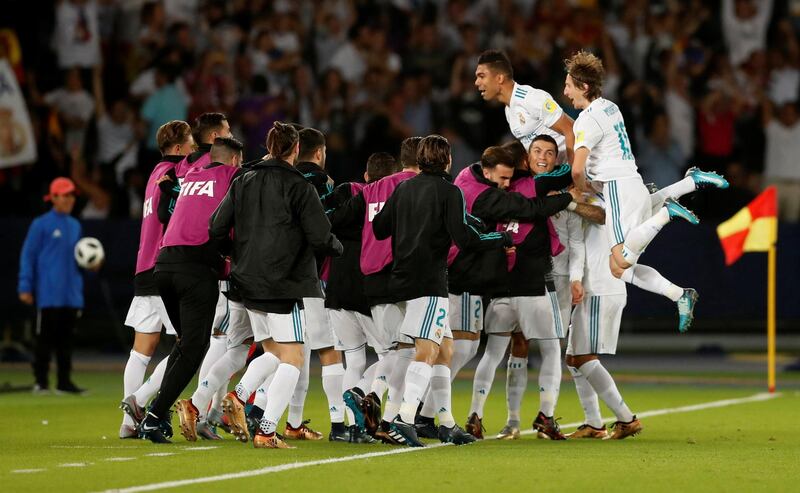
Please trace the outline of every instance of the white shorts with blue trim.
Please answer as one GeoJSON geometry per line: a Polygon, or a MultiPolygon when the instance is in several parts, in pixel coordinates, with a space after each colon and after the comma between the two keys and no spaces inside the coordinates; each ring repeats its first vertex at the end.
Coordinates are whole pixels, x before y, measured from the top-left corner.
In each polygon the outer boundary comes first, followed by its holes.
{"type": "Polygon", "coordinates": [[[160,296],[152,295],[150,296],[134,296],[128,311],[124,324],[132,328],[137,332],[144,333],[160,333],[162,329],[162,324],[166,331],[166,335],[177,335],[169,318],[163,302],[160,296]]]}
{"type": "Polygon", "coordinates": [[[299,309],[296,303],[291,313],[285,314],[269,313],[258,310],[250,309],[246,309],[252,330],[255,342],[260,342],[268,339],[272,339],[276,342],[283,343],[305,343],[305,317],[304,310],[299,309]]]}
{"type": "Polygon", "coordinates": [[[572,300],[571,283],[567,275],[553,275],[557,298],[560,312],[562,328],[568,329],[571,322],[573,309],[572,300]]]}
{"type": "Polygon", "coordinates": [[[521,331],[527,340],[532,340],[560,339],[565,337],[565,331],[562,322],[556,293],[548,292],[542,296],[526,296],[499,298],[492,300],[487,309],[486,322],[486,333],[508,333],[521,331]]]}
{"type": "Polygon", "coordinates": [[[440,345],[444,337],[453,338],[449,325],[448,312],[449,299],[444,297],[426,296],[402,302],[397,304],[403,314],[403,319],[396,342],[411,342],[417,339],[425,339],[430,340],[440,345]]]}
{"type": "Polygon", "coordinates": [[[304,311],[305,315],[306,342],[311,350],[318,350],[333,347],[336,339],[330,321],[328,312],[325,308],[323,298],[303,298],[304,311]]]}
{"type": "Polygon", "coordinates": [[[399,331],[403,321],[403,313],[398,304],[392,303],[386,303],[375,305],[370,307],[370,309],[375,330],[374,337],[378,346],[375,347],[376,353],[381,354],[385,353],[394,347],[395,343],[398,339],[399,331]]]}
{"type": "Polygon", "coordinates": [[[460,331],[474,333],[480,333],[483,329],[484,313],[482,299],[480,296],[474,295],[466,292],[461,294],[449,294],[449,322],[451,331],[460,331]]]}
{"type": "Polygon", "coordinates": [[[624,243],[628,233],[634,228],[640,225],[652,216],[652,210],[650,194],[644,185],[640,177],[606,181],[603,188],[603,197],[606,216],[606,230],[610,247],[624,243]]]}
{"type": "Polygon", "coordinates": [[[367,344],[375,350],[382,349],[384,344],[378,341],[376,337],[376,328],[371,317],[356,311],[340,309],[326,309],[337,340],[336,342],[335,349],[342,351],[357,349],[367,344]]]}
{"type": "Polygon", "coordinates": [[[567,355],[578,356],[592,354],[615,354],[616,350],[622,314],[627,301],[627,294],[617,295],[585,296],[583,302],[576,306],[574,313],[566,351],[567,355]]]}

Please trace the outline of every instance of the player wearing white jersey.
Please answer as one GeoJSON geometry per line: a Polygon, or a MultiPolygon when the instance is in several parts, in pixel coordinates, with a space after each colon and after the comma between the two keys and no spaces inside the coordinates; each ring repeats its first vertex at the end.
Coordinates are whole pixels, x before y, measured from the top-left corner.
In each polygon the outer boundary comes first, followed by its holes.
{"type": "Polygon", "coordinates": [[[536,135],[547,134],[554,138],[558,144],[559,150],[558,164],[572,162],[574,141],[573,121],[546,91],[529,86],[516,83],[513,78],[513,69],[509,59],[502,51],[488,50],[483,52],[479,58],[475,74],[475,84],[484,100],[502,102],[505,106],[505,114],[511,132],[528,150],[536,135]]]}
{"type": "MultiPolygon", "coordinates": [[[[627,299],[625,282],[612,275],[607,257],[606,225],[587,223],[584,234],[586,258],[584,278],[584,301],[576,306],[566,352],[566,362],[574,381],[585,416],[585,422],[567,438],[605,438],[609,436],[600,414],[598,395],[606,402],[616,415],[618,422],[610,438],[622,438],[638,433],[643,428],[624,402],[613,380],[598,359],[598,354],[615,354],[621,318],[627,299]]],[[[590,202],[603,207],[603,202],[597,195],[591,195],[590,202]]]]}
{"type": "MultiPolygon", "coordinates": [[[[602,62],[595,56],[586,52],[579,52],[566,62],[567,72],[564,93],[576,108],[583,110],[575,123],[575,156],[572,172],[576,187],[588,191],[594,189],[603,193],[606,199],[607,233],[611,251],[610,266],[613,275],[652,292],[664,295],[677,304],[679,315],[679,330],[684,333],[692,323],[694,307],[698,297],[695,290],[678,287],[659,274],[656,270],[638,263],[639,257],[663,226],[676,217],[694,224],[699,222],[694,214],[671,198],[654,215],[651,208],[652,200],[638,172],[622,115],[616,104],[600,96],[604,72],[602,62]]],[[[704,178],[712,186],[725,188],[727,183],[721,176],[706,172],[704,178]]]]}

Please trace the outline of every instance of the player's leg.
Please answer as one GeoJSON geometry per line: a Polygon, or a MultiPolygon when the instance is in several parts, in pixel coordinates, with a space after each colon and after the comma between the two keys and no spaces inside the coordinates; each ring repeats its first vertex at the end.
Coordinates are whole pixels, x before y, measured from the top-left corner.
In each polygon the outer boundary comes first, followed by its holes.
{"type": "Polygon", "coordinates": [[[299,379],[306,352],[303,347],[305,330],[304,323],[304,312],[296,305],[290,314],[267,314],[266,320],[271,338],[266,341],[265,350],[277,356],[280,361],[269,388],[267,401],[264,410],[254,441],[254,447],[259,448],[291,448],[276,434],[277,424],[286,410],[299,379]]]}
{"type": "Polygon", "coordinates": [[[582,303],[576,306],[573,316],[573,322],[569,332],[567,350],[566,363],[573,380],[584,414],[584,423],[574,432],[566,435],[568,439],[579,438],[604,438],[608,434],[601,417],[598,395],[576,365],[575,355],[591,355],[593,348],[594,328],[598,326],[599,313],[595,310],[598,306],[595,296],[587,296],[582,303]]]}
{"type": "Polygon", "coordinates": [[[406,312],[400,330],[400,335],[414,341],[415,355],[414,360],[410,363],[406,374],[402,402],[398,416],[392,422],[391,429],[403,436],[409,446],[424,446],[419,440],[414,425],[414,418],[420,402],[430,382],[434,364],[437,360],[443,338],[447,335],[447,322],[448,299],[431,296],[413,299],[406,302],[406,312]]]}
{"type": "Polygon", "coordinates": [[[230,310],[228,304],[228,300],[224,293],[220,290],[217,301],[212,328],[212,334],[209,342],[209,346],[198,373],[198,384],[205,378],[208,372],[215,362],[225,354],[227,350],[227,340],[226,333],[230,319],[230,310]]]}
{"type": "Polygon", "coordinates": [[[646,190],[639,180],[627,180],[611,181],[605,184],[606,201],[607,231],[611,248],[610,268],[614,276],[652,292],[664,295],[677,304],[679,313],[679,330],[684,333],[689,327],[693,319],[693,311],[698,297],[695,290],[682,288],[669,282],[654,269],[644,266],[640,269],[631,269],[637,262],[646,247],[664,225],[674,217],[691,218],[680,215],[680,205],[674,202],[670,202],[652,217],[648,218],[650,200],[646,190]]]}
{"type": "Polygon", "coordinates": [[[452,414],[452,371],[453,343],[452,334],[446,331],[446,335],[442,341],[437,358],[433,365],[430,383],[430,398],[434,403],[439,422],[438,435],[439,440],[444,443],[452,443],[456,445],[462,445],[474,442],[476,438],[457,425],[452,414]]]}
{"type": "Polygon", "coordinates": [[[725,189],[729,187],[728,181],[722,176],[714,172],[703,171],[696,167],[692,167],[685,173],[685,177],[677,182],[670,185],[651,194],[651,208],[654,213],[663,206],[668,199],[677,200],[681,197],[696,190],[711,188],[716,188],[725,189]]]}
{"type": "Polygon", "coordinates": [[[521,314],[520,319],[520,326],[525,337],[529,340],[536,340],[539,347],[541,362],[538,379],[540,403],[539,411],[532,425],[535,430],[549,439],[560,440],[564,438],[554,417],[554,412],[560,388],[561,376],[561,353],[560,340],[565,336],[561,322],[560,312],[552,283],[549,283],[548,291],[542,296],[531,296],[511,298],[516,305],[516,311],[521,314]]]}
{"type": "Polygon", "coordinates": [[[485,349],[476,369],[473,384],[472,399],[468,418],[465,429],[476,438],[483,439],[483,432],[482,419],[485,405],[494,379],[497,368],[505,356],[509,343],[511,335],[517,325],[517,315],[512,306],[509,298],[499,298],[491,301],[486,311],[486,323],[485,330],[488,335],[485,349]]]}
{"type": "MultiPolygon", "coordinates": [[[[218,294],[217,282],[189,274],[179,273],[162,273],[156,272],[156,279],[164,301],[179,337],[170,357],[161,387],[140,429],[143,435],[155,442],[163,442],[164,436],[160,436],[159,421],[167,418],[169,410],[199,368],[208,345],[214,312],[214,304],[218,294]],[[176,300],[178,312],[174,317],[176,300]],[[169,296],[171,303],[167,301],[166,292],[169,296]]],[[[178,410],[183,436],[192,437],[195,433],[197,410],[192,405],[187,408],[179,406],[178,410]]]]}
{"type": "Polygon", "coordinates": [[[529,346],[528,341],[522,332],[514,332],[511,337],[511,349],[507,364],[506,395],[507,410],[508,414],[506,426],[497,435],[496,439],[516,439],[520,438],[521,406],[528,380],[528,356],[529,346]]]}
{"type": "MultiPolygon", "coordinates": [[[[125,367],[123,378],[123,401],[133,394],[143,383],[147,367],[158,344],[162,327],[162,321],[155,309],[151,305],[148,296],[134,296],[126,317],[125,325],[134,329],[134,343],[125,367]]],[[[144,417],[143,409],[137,406],[133,407],[135,419],[125,411],[122,424],[120,428],[120,438],[139,438],[135,428],[144,417]]]]}

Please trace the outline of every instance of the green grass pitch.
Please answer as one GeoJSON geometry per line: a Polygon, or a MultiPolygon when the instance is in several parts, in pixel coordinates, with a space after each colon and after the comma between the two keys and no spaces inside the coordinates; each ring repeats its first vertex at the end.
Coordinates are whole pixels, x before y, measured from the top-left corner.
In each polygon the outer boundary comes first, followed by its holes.
{"type": "MultiPolygon", "coordinates": [[[[489,439],[465,447],[448,446],[304,467],[179,485],[170,491],[449,491],[467,492],[512,491],[797,491],[800,474],[800,395],[795,384],[776,398],[685,412],[674,412],[643,418],[644,432],[639,436],[619,442],[581,441],[550,442],[527,435],[514,443],[489,439]]],[[[0,393],[0,413],[4,423],[0,441],[0,491],[17,492],[29,491],[44,492],[101,491],[137,487],[129,491],[148,491],[159,483],[259,470],[274,466],[398,450],[386,445],[332,444],[328,442],[294,442],[296,450],[256,450],[225,435],[225,441],[187,443],[179,434],[175,417],[175,444],[157,446],[141,440],[119,440],[121,372],[80,372],[75,380],[92,391],[84,397],[0,393]]],[[[715,401],[749,397],[764,390],[760,387],[699,383],[636,383],[622,380],[621,391],[634,412],[670,409],[715,401]]],[[[487,437],[492,437],[505,423],[504,373],[500,371],[486,408],[487,437]]],[[[305,411],[313,428],[328,432],[327,408],[318,377],[313,377],[305,411]]],[[[583,416],[572,385],[565,380],[557,412],[564,424],[579,422],[583,416]]],[[[471,381],[459,378],[454,385],[453,405],[458,419],[463,420],[469,407],[471,381]]],[[[536,376],[532,371],[524,404],[524,421],[529,423],[537,410],[536,376]]],[[[0,382],[22,383],[31,380],[26,370],[0,370],[0,382]]]]}

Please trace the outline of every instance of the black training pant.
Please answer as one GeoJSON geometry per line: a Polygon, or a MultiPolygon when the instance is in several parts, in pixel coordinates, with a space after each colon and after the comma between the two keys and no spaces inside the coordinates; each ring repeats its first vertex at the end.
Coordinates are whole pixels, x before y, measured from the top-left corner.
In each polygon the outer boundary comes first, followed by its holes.
{"type": "Polygon", "coordinates": [[[199,276],[181,272],[172,272],[156,271],[155,277],[159,292],[171,321],[177,333],[176,342],[169,356],[166,371],[159,392],[152,405],[151,413],[160,418],[165,418],[168,411],[189,383],[200,366],[208,347],[218,294],[218,281],[209,276],[199,276]]]}
{"type": "Polygon", "coordinates": [[[58,307],[56,308],[42,308],[37,312],[35,348],[33,366],[34,376],[37,384],[42,388],[48,388],[48,376],[51,354],[55,349],[57,364],[57,388],[65,388],[71,386],[70,374],[73,332],[78,316],[78,309],[69,307],[58,307]]]}

